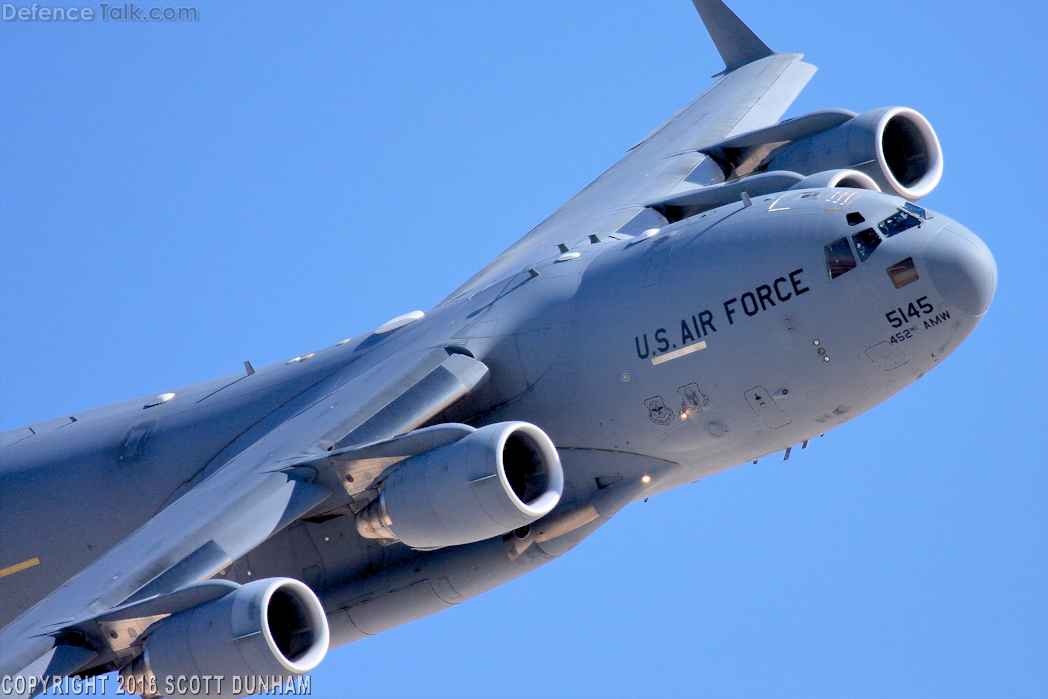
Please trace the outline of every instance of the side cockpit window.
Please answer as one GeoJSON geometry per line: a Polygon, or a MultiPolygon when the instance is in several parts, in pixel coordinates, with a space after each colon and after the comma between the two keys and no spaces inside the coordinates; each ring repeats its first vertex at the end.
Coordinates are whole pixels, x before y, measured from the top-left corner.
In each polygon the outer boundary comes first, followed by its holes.
{"type": "Polygon", "coordinates": [[[900,289],[909,284],[918,280],[919,276],[912,257],[908,257],[886,268],[886,271],[896,289],[900,289]]]}
{"type": "Polygon", "coordinates": [[[843,237],[825,246],[825,252],[827,268],[830,281],[842,275],[855,268],[857,264],[850,247],[847,237],[843,237]]]}

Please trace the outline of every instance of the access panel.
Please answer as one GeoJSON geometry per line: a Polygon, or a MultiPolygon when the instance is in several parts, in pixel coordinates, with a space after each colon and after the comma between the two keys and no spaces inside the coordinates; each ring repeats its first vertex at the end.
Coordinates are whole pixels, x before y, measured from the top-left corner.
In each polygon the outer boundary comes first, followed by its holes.
{"type": "Polygon", "coordinates": [[[763,387],[759,386],[745,392],[745,397],[749,405],[765,424],[773,430],[789,424],[791,420],[779,407],[772,398],[772,394],[763,387]]]}

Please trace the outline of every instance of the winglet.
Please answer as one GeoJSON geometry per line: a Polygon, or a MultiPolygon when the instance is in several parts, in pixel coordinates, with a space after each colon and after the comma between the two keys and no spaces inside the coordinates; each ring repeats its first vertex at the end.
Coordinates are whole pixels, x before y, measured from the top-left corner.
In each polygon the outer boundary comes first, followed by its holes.
{"type": "Polygon", "coordinates": [[[696,8],[725,63],[725,69],[722,73],[730,72],[749,63],[774,54],[770,48],[720,0],[692,0],[696,8]]]}

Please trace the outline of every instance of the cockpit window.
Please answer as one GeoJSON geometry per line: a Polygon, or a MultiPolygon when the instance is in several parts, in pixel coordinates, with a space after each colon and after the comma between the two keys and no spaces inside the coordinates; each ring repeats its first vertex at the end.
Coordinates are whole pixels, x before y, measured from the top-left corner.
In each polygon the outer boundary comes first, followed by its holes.
{"type": "Polygon", "coordinates": [[[908,211],[918,216],[923,219],[928,220],[930,217],[927,212],[927,210],[921,207],[909,202],[905,203],[903,208],[908,211]]]}
{"type": "Polygon", "coordinates": [[[857,264],[851,250],[847,237],[843,237],[825,246],[826,262],[830,280],[832,280],[842,275],[855,268],[857,264]]]}
{"type": "Polygon", "coordinates": [[[912,257],[908,257],[886,268],[887,273],[896,289],[900,289],[909,284],[919,280],[919,276],[912,257]]]}
{"type": "Polygon", "coordinates": [[[893,215],[878,224],[878,228],[885,237],[891,237],[908,229],[922,224],[922,220],[907,211],[900,209],[893,215]]]}
{"type": "Polygon", "coordinates": [[[853,235],[853,239],[858,255],[860,261],[865,262],[881,242],[881,238],[873,228],[867,228],[853,235]]]}

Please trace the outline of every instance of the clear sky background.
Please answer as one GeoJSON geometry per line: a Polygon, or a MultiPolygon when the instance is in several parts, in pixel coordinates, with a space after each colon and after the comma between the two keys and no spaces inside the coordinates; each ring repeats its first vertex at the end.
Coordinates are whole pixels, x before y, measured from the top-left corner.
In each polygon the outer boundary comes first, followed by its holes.
{"type": "MultiPolygon", "coordinates": [[[[621,157],[628,148],[709,85],[722,63],[688,0],[637,2],[214,3],[188,0],[200,10],[199,23],[1,23],[0,39],[0,426],[5,429],[138,395],[153,393],[301,354],[373,328],[394,315],[430,307],[621,157]]],[[[965,223],[990,245],[1000,270],[996,300],[982,325],[943,365],[898,396],[782,461],[777,455],[631,506],[570,554],[531,574],[448,611],[332,652],[313,676],[313,696],[450,697],[1048,697],[1048,372],[1046,362],[1048,147],[1048,1],[733,0],[730,4],[773,49],[802,51],[820,70],[787,115],[837,106],[859,111],[900,103],[928,116],[943,144],[946,170],[938,189],[921,203],[965,223]]]]}

